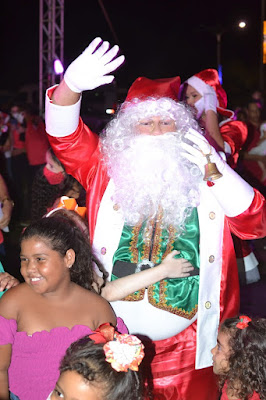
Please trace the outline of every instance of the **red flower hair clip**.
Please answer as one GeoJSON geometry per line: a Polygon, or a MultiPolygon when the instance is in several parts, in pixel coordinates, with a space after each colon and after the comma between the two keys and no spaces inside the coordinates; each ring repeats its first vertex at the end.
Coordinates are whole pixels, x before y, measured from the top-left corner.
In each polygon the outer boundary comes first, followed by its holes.
{"type": "Polygon", "coordinates": [[[236,327],[239,329],[245,329],[248,325],[248,324],[251,320],[252,319],[247,316],[243,316],[245,315],[239,317],[240,320],[241,321],[236,324],[236,327]]]}
{"type": "Polygon", "coordinates": [[[136,336],[127,334],[119,334],[115,333],[114,340],[106,343],[103,347],[106,357],[106,361],[111,364],[112,368],[119,372],[122,371],[127,372],[129,368],[134,371],[138,371],[138,367],[140,364],[144,356],[144,347],[142,343],[136,336]]]}
{"type": "Polygon", "coordinates": [[[138,367],[140,364],[144,356],[144,347],[142,343],[136,336],[127,334],[119,334],[109,323],[105,323],[98,327],[89,337],[97,344],[100,343],[105,343],[103,347],[104,352],[106,357],[106,361],[110,363],[113,369],[119,372],[122,371],[127,372],[129,368],[134,371],[138,371],[138,367]]]}

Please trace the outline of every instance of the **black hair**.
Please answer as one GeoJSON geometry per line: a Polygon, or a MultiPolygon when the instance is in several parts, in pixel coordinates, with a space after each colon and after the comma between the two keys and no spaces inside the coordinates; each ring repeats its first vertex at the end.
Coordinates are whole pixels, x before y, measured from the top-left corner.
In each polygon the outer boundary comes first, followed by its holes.
{"type": "Polygon", "coordinates": [[[94,280],[93,267],[93,263],[96,263],[98,267],[103,274],[103,278],[106,279],[107,274],[102,266],[94,255],[91,247],[90,242],[81,226],[78,222],[82,218],[74,211],[60,209],[47,218],[42,218],[32,223],[26,228],[22,234],[20,242],[29,238],[37,237],[44,240],[45,242],[51,249],[60,253],[63,258],[66,254],[67,250],[73,249],[75,253],[75,261],[73,265],[70,269],[70,279],[75,283],[89,290],[94,290],[93,286],[94,280]]]}
{"type": "Polygon", "coordinates": [[[239,317],[224,320],[219,330],[229,335],[229,344],[230,348],[229,363],[229,370],[221,375],[219,381],[221,387],[227,380],[228,389],[233,391],[240,400],[248,400],[252,395],[254,391],[258,393],[261,400],[266,400],[266,319],[262,318],[253,318],[244,329],[240,329],[236,325],[241,322],[239,317]]]}
{"type": "Polygon", "coordinates": [[[102,400],[119,400],[123,399],[132,400],[143,400],[143,385],[141,371],[135,371],[128,369],[128,372],[118,372],[112,368],[111,364],[106,361],[102,343],[100,344],[96,344],[87,336],[82,338],[71,344],[60,364],[60,368],[59,369],[61,374],[66,371],[75,371],[85,379],[83,380],[96,388],[99,388],[99,394],[102,394],[102,400]]]}

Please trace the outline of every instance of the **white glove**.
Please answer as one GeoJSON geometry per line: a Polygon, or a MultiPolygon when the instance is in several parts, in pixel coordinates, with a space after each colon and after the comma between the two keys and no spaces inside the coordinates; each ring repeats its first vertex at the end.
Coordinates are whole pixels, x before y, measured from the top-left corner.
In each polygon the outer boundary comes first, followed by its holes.
{"type": "Polygon", "coordinates": [[[189,140],[192,144],[184,143],[180,144],[186,152],[182,154],[190,161],[198,166],[203,174],[204,175],[205,170],[205,166],[207,163],[207,158],[203,155],[211,153],[210,157],[210,161],[216,164],[217,168],[222,174],[226,163],[216,151],[202,135],[194,129],[190,128],[188,133],[185,135],[185,139],[189,140]]]}
{"type": "Polygon", "coordinates": [[[204,96],[203,94],[205,108],[205,112],[207,112],[209,110],[211,110],[217,113],[217,96],[215,90],[210,85],[206,85],[206,92],[204,89],[204,96]]]}
{"type": "Polygon", "coordinates": [[[114,76],[112,75],[106,75],[114,71],[124,62],[125,56],[120,56],[115,58],[120,48],[116,45],[109,50],[110,44],[106,41],[103,42],[101,38],[97,37],[90,44],[83,52],[82,54],[73,61],[67,69],[64,75],[64,79],[68,87],[74,92],[79,93],[85,90],[91,90],[103,85],[113,82],[114,76]]]}

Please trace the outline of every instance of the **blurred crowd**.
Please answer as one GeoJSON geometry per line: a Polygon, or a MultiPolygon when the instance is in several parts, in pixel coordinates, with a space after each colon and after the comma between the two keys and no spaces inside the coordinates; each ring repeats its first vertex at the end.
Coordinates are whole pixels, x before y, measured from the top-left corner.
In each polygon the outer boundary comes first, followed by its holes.
{"type": "MultiPolygon", "coordinates": [[[[6,253],[8,243],[4,244],[4,238],[8,242],[10,234],[14,233],[17,248],[19,235],[23,228],[56,206],[61,196],[65,195],[77,199],[81,205],[85,204],[85,195],[81,185],[71,176],[65,173],[64,167],[54,154],[50,147],[45,130],[44,120],[39,114],[39,110],[32,105],[27,104],[13,103],[8,109],[0,110],[0,196],[2,215],[0,219],[0,260],[8,271],[9,258],[6,253]]],[[[8,248],[12,259],[15,252],[13,248],[8,248]]]]}
{"type": "Polygon", "coordinates": [[[255,91],[251,96],[246,106],[237,108],[235,113],[236,119],[244,122],[247,124],[248,132],[247,138],[241,150],[237,168],[237,172],[248,182],[254,187],[258,188],[265,197],[266,193],[266,113],[264,99],[261,91],[255,91]]]}

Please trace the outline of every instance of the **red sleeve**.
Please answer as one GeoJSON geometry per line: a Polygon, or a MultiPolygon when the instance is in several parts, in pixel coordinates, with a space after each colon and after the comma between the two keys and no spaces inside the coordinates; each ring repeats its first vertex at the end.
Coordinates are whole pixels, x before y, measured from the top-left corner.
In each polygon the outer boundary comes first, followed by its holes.
{"type": "Polygon", "coordinates": [[[228,161],[229,165],[233,168],[235,168],[238,159],[239,153],[243,146],[247,138],[248,132],[246,124],[241,121],[229,121],[220,126],[220,131],[224,141],[228,143],[231,149],[231,154],[228,161]]]}
{"type": "Polygon", "coordinates": [[[258,190],[254,189],[255,195],[253,200],[250,206],[246,211],[239,215],[235,217],[226,217],[228,221],[231,232],[237,236],[242,239],[250,240],[255,239],[262,238],[266,236],[266,201],[264,197],[258,190]]]}
{"type": "Polygon", "coordinates": [[[53,149],[55,154],[65,167],[67,173],[70,174],[81,183],[85,190],[88,190],[93,179],[97,171],[100,157],[99,140],[99,136],[91,131],[80,118],[77,130],[73,134],[63,137],[55,137],[48,135],[49,141],[53,149]]]}

